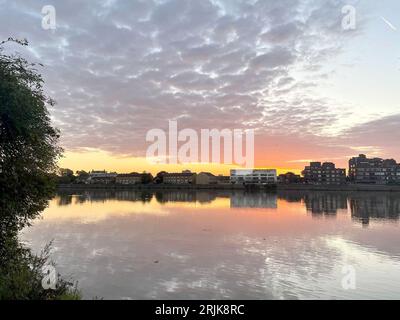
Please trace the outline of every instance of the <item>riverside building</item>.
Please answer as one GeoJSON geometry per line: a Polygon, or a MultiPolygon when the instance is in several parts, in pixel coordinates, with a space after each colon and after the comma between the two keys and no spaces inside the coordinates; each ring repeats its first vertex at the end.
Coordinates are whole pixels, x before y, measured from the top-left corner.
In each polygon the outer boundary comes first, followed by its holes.
{"type": "Polygon", "coordinates": [[[400,184],[400,165],[393,159],[371,158],[367,158],[367,155],[361,154],[357,157],[353,157],[349,162],[349,178],[351,182],[359,184],[378,184],[382,185],[389,184],[400,184]]]}
{"type": "Polygon", "coordinates": [[[277,169],[240,169],[238,170],[231,170],[230,175],[230,180],[232,184],[260,185],[275,184],[277,183],[277,169]]]}
{"type": "Polygon", "coordinates": [[[330,162],[320,163],[322,162],[311,162],[309,166],[306,166],[302,174],[303,174],[305,183],[314,184],[334,184],[332,185],[345,184],[346,182],[346,169],[336,168],[335,164],[330,162]]]}

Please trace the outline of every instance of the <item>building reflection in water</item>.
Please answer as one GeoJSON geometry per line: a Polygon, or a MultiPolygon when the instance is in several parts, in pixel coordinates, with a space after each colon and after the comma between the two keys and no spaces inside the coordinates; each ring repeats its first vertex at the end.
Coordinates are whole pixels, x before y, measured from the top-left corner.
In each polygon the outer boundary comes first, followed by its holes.
{"type": "Polygon", "coordinates": [[[287,191],[285,192],[279,192],[278,198],[290,202],[303,202],[307,210],[314,217],[322,217],[320,216],[332,217],[336,216],[340,210],[347,211],[350,207],[351,216],[354,221],[360,222],[365,226],[369,225],[370,221],[376,219],[392,221],[396,221],[400,219],[400,194],[394,193],[388,193],[354,192],[350,193],[346,192],[317,192],[311,191],[309,192],[287,191]]]}
{"type": "Polygon", "coordinates": [[[154,195],[152,192],[142,191],[138,191],[126,190],[122,191],[102,190],[91,190],[87,191],[71,194],[67,192],[58,192],[57,196],[57,202],[59,206],[70,205],[74,201],[75,203],[96,202],[105,202],[111,200],[128,201],[137,202],[141,202],[145,203],[151,201],[154,195]]]}
{"type": "Polygon", "coordinates": [[[335,217],[339,210],[347,210],[348,208],[347,195],[343,193],[333,192],[298,192],[287,191],[279,193],[279,198],[288,202],[302,202],[308,211],[315,217],[327,216],[328,217],[335,217]]]}
{"type": "Polygon", "coordinates": [[[344,194],[330,193],[321,193],[323,194],[315,193],[309,193],[304,199],[306,207],[308,211],[312,212],[313,215],[320,216],[320,215],[327,216],[336,216],[339,210],[347,210],[348,206],[347,205],[347,198],[344,194]]]}
{"type": "Polygon", "coordinates": [[[207,203],[211,203],[216,200],[217,194],[212,192],[204,191],[198,191],[192,190],[188,191],[176,190],[169,190],[165,191],[159,191],[155,192],[156,199],[159,203],[164,204],[170,202],[192,202],[207,203]]]}
{"type": "Polygon", "coordinates": [[[398,221],[400,216],[400,195],[393,193],[378,193],[368,194],[362,193],[358,194],[354,193],[349,199],[352,217],[354,220],[359,221],[364,225],[369,225],[370,220],[378,219],[382,219],[390,221],[398,221]]]}
{"type": "Polygon", "coordinates": [[[201,204],[211,204],[218,198],[225,198],[230,199],[230,208],[261,208],[278,209],[278,199],[291,203],[302,203],[307,210],[314,217],[336,217],[339,211],[348,212],[349,208],[352,219],[365,225],[369,225],[370,221],[376,219],[382,219],[390,221],[398,221],[400,218],[400,194],[396,193],[338,192],[320,192],[283,191],[277,193],[253,192],[222,190],[217,191],[197,190],[174,190],[154,191],[132,190],[121,191],[103,190],[96,190],[73,193],[69,192],[60,192],[56,199],[58,206],[67,206],[73,203],[98,202],[105,202],[109,200],[115,200],[148,203],[155,199],[159,204],[187,202],[197,202],[201,204]]]}
{"type": "Polygon", "coordinates": [[[230,208],[264,208],[277,209],[278,205],[277,204],[277,196],[276,194],[261,192],[233,192],[230,198],[230,208]]]}

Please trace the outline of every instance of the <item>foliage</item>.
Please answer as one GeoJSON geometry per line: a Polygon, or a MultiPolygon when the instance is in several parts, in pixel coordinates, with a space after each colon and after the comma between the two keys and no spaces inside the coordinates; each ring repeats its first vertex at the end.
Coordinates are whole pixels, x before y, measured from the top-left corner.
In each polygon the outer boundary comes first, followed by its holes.
{"type": "Polygon", "coordinates": [[[12,41],[24,46],[28,45],[26,41],[9,39],[0,43],[0,258],[0,299],[45,299],[80,298],[72,284],[60,279],[59,285],[56,290],[44,290],[41,285],[42,274],[41,267],[48,262],[48,247],[41,256],[36,256],[18,242],[18,231],[29,225],[31,220],[37,217],[47,205],[48,201],[54,192],[55,186],[54,178],[57,167],[57,163],[62,151],[58,144],[59,132],[52,127],[47,107],[55,105],[53,101],[44,95],[42,78],[35,68],[35,64],[30,63],[18,55],[8,55],[4,53],[4,45],[12,41]]]}
{"type": "Polygon", "coordinates": [[[85,183],[89,177],[89,173],[85,171],[81,170],[82,171],[77,171],[76,174],[77,175],[76,180],[75,182],[79,184],[85,183]]]}
{"type": "Polygon", "coordinates": [[[147,173],[143,173],[142,176],[142,183],[144,184],[148,184],[152,182],[153,182],[153,176],[151,174],[147,173]]]}
{"type": "Polygon", "coordinates": [[[68,169],[63,168],[59,169],[59,175],[57,178],[57,184],[69,184],[74,183],[76,182],[76,178],[74,175],[73,171],[69,169],[68,169]]]}
{"type": "Polygon", "coordinates": [[[42,285],[43,276],[42,271],[43,266],[52,264],[49,259],[50,249],[50,245],[46,246],[39,256],[33,255],[30,250],[21,245],[16,239],[7,239],[4,244],[1,250],[1,254],[2,258],[0,262],[0,300],[76,300],[80,299],[80,294],[76,286],[72,283],[65,280],[58,276],[57,286],[55,290],[45,290],[42,285]]]}
{"type": "Polygon", "coordinates": [[[157,173],[156,177],[154,178],[154,182],[157,184],[162,184],[163,182],[164,175],[168,173],[165,171],[160,171],[162,172],[157,173]]]}
{"type": "MultiPolygon", "coordinates": [[[[50,174],[56,170],[56,164],[62,150],[57,146],[59,132],[51,126],[50,118],[46,107],[55,103],[43,94],[42,78],[35,68],[35,64],[28,63],[25,59],[17,55],[4,55],[2,45],[0,48],[0,193],[1,222],[6,224],[8,229],[19,229],[26,224],[39,212],[45,207],[54,187],[50,174]],[[16,220],[16,211],[19,215],[16,220]]],[[[27,42],[17,42],[25,46],[27,42]]]]}

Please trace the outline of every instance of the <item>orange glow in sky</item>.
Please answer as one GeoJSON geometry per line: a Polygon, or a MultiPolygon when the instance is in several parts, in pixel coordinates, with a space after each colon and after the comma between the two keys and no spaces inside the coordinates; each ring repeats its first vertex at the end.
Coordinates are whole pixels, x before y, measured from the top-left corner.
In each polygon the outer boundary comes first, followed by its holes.
{"type": "MultiPolygon", "coordinates": [[[[203,171],[210,172],[217,175],[220,174],[229,175],[230,170],[238,167],[233,165],[215,164],[180,164],[176,165],[168,164],[155,165],[148,162],[145,157],[120,157],[104,151],[98,150],[92,150],[87,152],[76,152],[66,151],[63,158],[59,162],[59,166],[62,168],[68,168],[74,171],[83,170],[87,171],[96,170],[106,170],[112,172],[122,173],[139,172],[149,172],[154,175],[161,171],[174,172],[180,172],[184,170],[190,170],[194,172],[201,172],[203,171]]],[[[291,171],[291,172],[300,173],[302,167],[286,168],[278,166],[276,161],[270,165],[262,163],[257,163],[256,167],[261,168],[272,168],[277,169],[279,174],[291,171]]]]}

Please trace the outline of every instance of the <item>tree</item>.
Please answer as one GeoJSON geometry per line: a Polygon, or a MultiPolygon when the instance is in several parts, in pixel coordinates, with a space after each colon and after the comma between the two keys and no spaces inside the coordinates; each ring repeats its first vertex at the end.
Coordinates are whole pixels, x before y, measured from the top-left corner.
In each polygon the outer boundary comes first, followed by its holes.
{"type": "Polygon", "coordinates": [[[152,182],[153,180],[153,176],[149,173],[144,172],[141,176],[142,176],[142,183],[144,184],[148,184],[152,182]]]}
{"type": "Polygon", "coordinates": [[[154,182],[157,184],[162,184],[163,182],[164,175],[168,174],[167,173],[166,171],[162,171],[158,173],[157,174],[155,178],[154,177],[154,182]]]}
{"type": "Polygon", "coordinates": [[[66,168],[60,168],[59,171],[60,176],[65,176],[70,177],[74,175],[73,170],[66,168]]]}
{"type": "Polygon", "coordinates": [[[58,184],[70,184],[75,182],[76,180],[76,176],[75,178],[74,173],[71,169],[61,168],[59,170],[59,175],[57,181],[58,184]]]}
{"type": "MultiPolygon", "coordinates": [[[[47,200],[51,195],[54,188],[51,177],[51,173],[55,173],[57,166],[57,162],[62,150],[58,145],[59,131],[52,127],[47,107],[55,103],[43,93],[42,78],[35,68],[35,64],[29,63],[23,58],[17,55],[7,55],[3,53],[3,45],[14,39],[10,39],[0,43],[0,175],[0,194],[1,220],[14,230],[19,229],[25,225],[39,212],[47,205],[47,200]]],[[[15,41],[23,45],[27,45],[26,41],[15,41]]]]}
{"type": "Polygon", "coordinates": [[[42,85],[43,81],[34,64],[30,63],[18,55],[10,55],[4,54],[4,45],[9,42],[16,42],[26,47],[27,42],[10,39],[0,42],[0,258],[0,299],[53,299],[69,297],[78,297],[67,282],[61,281],[56,291],[50,292],[43,289],[41,285],[41,267],[47,262],[47,258],[37,257],[31,254],[30,250],[21,245],[18,240],[18,231],[29,224],[46,206],[55,189],[54,176],[56,175],[57,163],[62,151],[58,145],[59,131],[52,127],[47,107],[55,105],[53,101],[44,94],[42,85]]]}
{"type": "Polygon", "coordinates": [[[80,184],[84,183],[88,180],[89,176],[89,173],[85,172],[87,171],[82,170],[81,171],[77,171],[76,174],[77,175],[76,182],[80,184]]]}

